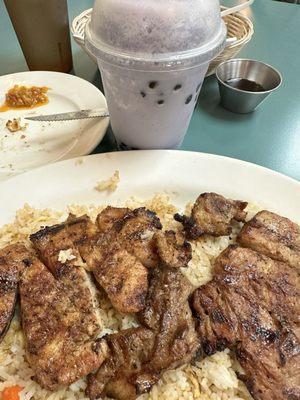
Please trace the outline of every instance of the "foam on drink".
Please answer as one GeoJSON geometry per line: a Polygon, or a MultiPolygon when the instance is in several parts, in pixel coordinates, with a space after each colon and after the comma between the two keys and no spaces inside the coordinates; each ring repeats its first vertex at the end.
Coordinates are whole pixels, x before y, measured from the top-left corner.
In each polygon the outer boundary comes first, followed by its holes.
{"type": "Polygon", "coordinates": [[[91,23],[91,29],[101,42],[116,49],[148,54],[159,54],[185,51],[197,48],[202,44],[208,42],[220,28],[219,20],[215,17],[219,12],[219,2],[215,0],[154,0],[150,1],[140,0],[101,0],[94,10],[91,23]]]}

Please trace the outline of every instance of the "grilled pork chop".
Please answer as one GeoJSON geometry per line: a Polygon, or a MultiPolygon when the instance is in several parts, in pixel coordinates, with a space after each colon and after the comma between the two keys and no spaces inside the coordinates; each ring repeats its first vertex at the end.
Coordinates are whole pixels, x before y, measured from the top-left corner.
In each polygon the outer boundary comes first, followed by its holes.
{"type": "Polygon", "coordinates": [[[271,259],[254,251],[230,245],[217,259],[215,263],[215,276],[213,280],[195,291],[192,304],[197,323],[197,329],[201,342],[201,347],[204,355],[210,355],[227,347],[235,350],[237,357],[245,371],[240,377],[244,380],[249,390],[255,399],[264,400],[293,400],[300,399],[300,284],[297,272],[285,264],[271,259]]]}
{"type": "Polygon", "coordinates": [[[83,265],[83,261],[79,253],[69,235],[68,230],[68,222],[62,224],[44,228],[36,233],[31,235],[30,239],[35,249],[44,263],[56,278],[61,278],[66,276],[76,268],[83,265]]]}
{"type": "Polygon", "coordinates": [[[175,368],[191,361],[200,345],[195,329],[194,323],[188,301],[190,295],[192,291],[192,287],[185,277],[176,269],[164,269],[156,268],[153,272],[145,308],[139,315],[139,321],[146,326],[124,331],[105,337],[110,350],[110,355],[107,360],[100,368],[96,374],[89,376],[87,393],[92,400],[104,395],[120,400],[132,400],[141,394],[148,392],[160,377],[163,371],[175,368]]]}
{"type": "Polygon", "coordinates": [[[155,213],[145,208],[139,208],[134,210],[128,215],[128,214],[122,219],[115,222],[110,233],[115,236],[116,244],[135,256],[140,262],[148,268],[155,268],[158,264],[158,257],[156,251],[155,241],[153,238],[153,234],[163,228],[158,217],[157,217],[155,213]]]}
{"type": "Polygon", "coordinates": [[[64,384],[68,385],[98,368],[106,357],[106,347],[104,342],[97,342],[96,338],[101,330],[101,323],[95,296],[95,289],[92,284],[89,275],[81,265],[82,261],[79,254],[62,226],[55,226],[50,228],[46,228],[31,236],[32,241],[41,258],[50,270],[36,258],[32,258],[31,263],[23,275],[20,284],[22,322],[26,339],[28,359],[36,374],[36,380],[45,388],[53,390],[64,384]],[[61,255],[67,255],[63,261],[61,255]]]}
{"type": "Polygon", "coordinates": [[[154,340],[154,333],[150,330],[142,327],[125,330],[118,333],[106,336],[105,339],[109,348],[109,355],[107,359],[100,368],[95,375],[91,375],[88,380],[87,394],[92,400],[106,396],[120,400],[133,400],[139,395],[150,390],[153,385],[160,379],[158,374],[143,373],[143,364],[149,360],[152,351],[154,340]]]}
{"type": "Polygon", "coordinates": [[[177,215],[176,213],[174,217],[177,221],[182,223],[186,234],[187,238],[192,239],[196,239],[205,233],[214,236],[223,236],[230,235],[232,229],[231,225],[233,220],[240,222],[244,221],[246,217],[246,212],[243,210],[247,207],[247,202],[238,201],[224,198],[224,197],[215,193],[202,193],[197,199],[192,209],[191,215],[190,217],[177,215]]]}
{"type": "MultiPolygon", "coordinates": [[[[56,227],[65,233],[63,234],[69,239],[69,246],[72,241],[73,246],[78,250],[81,257],[84,262],[84,266],[88,271],[92,271],[98,267],[102,263],[104,259],[102,255],[100,247],[97,243],[102,240],[103,235],[99,232],[98,226],[92,222],[90,218],[86,215],[79,217],[70,214],[67,220],[61,224],[56,227]]],[[[49,228],[53,229],[54,227],[49,228]]]]}
{"type": "Polygon", "coordinates": [[[145,306],[145,301],[148,288],[148,270],[136,257],[130,254],[125,250],[119,250],[107,257],[100,267],[94,270],[94,276],[104,290],[105,290],[113,305],[119,312],[126,313],[134,313],[142,310],[145,306]]]}
{"type": "MultiPolygon", "coordinates": [[[[95,224],[86,216],[76,218],[72,215],[62,224],[46,228],[30,237],[42,259],[56,276],[63,274],[65,269],[79,265],[93,272],[95,278],[108,295],[114,306],[119,312],[126,313],[137,312],[143,309],[148,288],[148,269],[134,256],[134,249],[140,250],[144,245],[141,238],[138,242],[139,234],[131,239],[131,254],[124,249],[127,237],[122,237],[115,225],[116,221],[116,215],[124,214],[120,209],[109,207],[98,216],[97,221],[101,226],[101,233],[95,224]],[[73,259],[63,264],[58,262],[58,254],[69,251],[73,259]],[[114,223],[110,218],[114,219],[114,223]]],[[[139,221],[134,225],[133,219],[137,219],[135,213],[131,211],[131,224],[129,228],[141,229],[142,209],[137,212],[139,221]]],[[[148,228],[150,216],[146,213],[145,217],[148,228]]],[[[122,219],[119,225],[126,223],[122,219]]],[[[127,239],[130,240],[130,234],[127,239]]]]}
{"type": "Polygon", "coordinates": [[[4,338],[14,314],[17,297],[18,285],[20,277],[28,265],[28,251],[22,244],[15,244],[6,247],[0,250],[0,341],[4,338]]]}
{"type": "Polygon", "coordinates": [[[294,267],[300,272],[300,227],[288,219],[268,211],[262,211],[257,214],[247,223],[243,227],[238,237],[238,242],[245,247],[249,247],[276,260],[285,262],[294,267]]]}
{"type": "Polygon", "coordinates": [[[157,266],[159,261],[156,251],[154,235],[162,226],[156,214],[144,208],[140,208],[132,211],[127,209],[123,209],[108,207],[99,214],[97,218],[98,227],[101,232],[96,239],[91,242],[91,250],[88,255],[83,255],[84,259],[91,267],[97,281],[104,289],[107,293],[112,303],[119,312],[126,313],[141,311],[144,307],[145,303],[145,299],[148,289],[148,269],[157,266]]]}
{"type": "Polygon", "coordinates": [[[73,243],[75,247],[79,252],[81,257],[85,263],[84,267],[91,272],[96,265],[97,267],[98,258],[94,256],[95,252],[93,246],[93,244],[97,239],[99,235],[98,227],[92,222],[90,218],[86,215],[76,218],[74,215],[70,214],[66,222],[61,225],[67,234],[69,238],[73,243]]]}
{"type": "Polygon", "coordinates": [[[157,251],[161,262],[163,266],[170,268],[176,268],[187,267],[189,262],[192,258],[192,251],[190,243],[187,242],[181,232],[167,231],[163,232],[159,231],[160,232],[155,233],[154,237],[156,241],[157,251]]]}
{"type": "Polygon", "coordinates": [[[122,208],[107,206],[97,217],[96,221],[100,232],[105,233],[109,231],[113,227],[116,222],[124,220],[124,218],[132,217],[133,215],[133,211],[128,208],[122,208]]]}
{"type": "Polygon", "coordinates": [[[199,344],[188,300],[193,288],[187,279],[178,270],[165,268],[154,270],[148,294],[145,308],[139,315],[139,321],[148,328],[153,330],[156,334],[154,346],[151,358],[146,368],[151,371],[161,371],[165,369],[172,369],[191,361],[197,351],[199,344]]]}
{"type": "Polygon", "coordinates": [[[36,258],[32,258],[29,266],[23,275],[20,284],[22,324],[26,340],[26,348],[28,361],[35,372],[35,378],[40,385],[49,390],[55,390],[61,385],[68,385],[98,368],[106,357],[107,350],[105,342],[97,342],[96,337],[101,328],[93,303],[92,296],[82,270],[74,268],[72,272],[60,279],[56,279],[42,263],[36,258]]]}
{"type": "Polygon", "coordinates": [[[89,269],[95,271],[105,261],[106,257],[110,256],[118,250],[125,250],[137,258],[145,267],[150,268],[158,266],[158,258],[156,250],[156,245],[153,234],[163,228],[160,221],[154,212],[150,211],[145,208],[140,208],[133,210],[126,208],[118,208],[109,206],[100,213],[97,218],[97,227],[91,221],[89,217],[85,216],[78,218],[71,217],[66,223],[59,225],[67,229],[70,238],[86,263],[89,269]]]}

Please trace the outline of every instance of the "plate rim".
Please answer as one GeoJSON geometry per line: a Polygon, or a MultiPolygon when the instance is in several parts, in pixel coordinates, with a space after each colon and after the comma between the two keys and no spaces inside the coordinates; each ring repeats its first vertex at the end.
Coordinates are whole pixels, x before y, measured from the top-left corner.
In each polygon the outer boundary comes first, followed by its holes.
{"type": "Polygon", "coordinates": [[[76,162],[76,159],[89,158],[96,158],[101,157],[105,158],[108,154],[109,156],[114,157],[118,155],[139,153],[140,154],[155,153],[182,154],[203,157],[214,159],[224,160],[251,168],[263,171],[274,176],[277,176],[299,186],[300,190],[300,181],[296,180],[296,179],[282,173],[261,165],[255,163],[240,159],[227,156],[210,153],[201,152],[195,151],[154,149],[155,150],[140,150],[118,151],[107,152],[80,156],[68,159],[61,160],[54,163],[47,164],[24,172],[15,176],[10,177],[5,180],[0,182],[0,191],[2,185],[9,181],[20,178],[32,173],[38,173],[40,170],[57,166],[60,164],[71,162],[71,161],[76,162]]]}
{"type": "Polygon", "coordinates": [[[0,185],[0,218],[0,225],[11,222],[19,209],[28,204],[39,209],[48,208],[63,210],[70,204],[94,205],[99,204],[108,204],[118,206],[122,206],[126,200],[135,197],[142,199],[149,199],[158,194],[166,194],[173,204],[183,209],[186,204],[203,192],[215,192],[229,198],[243,200],[282,215],[296,222],[300,220],[300,210],[298,206],[300,199],[300,182],[282,174],[256,164],[228,157],[205,153],[175,150],[142,150],[119,152],[103,153],[74,158],[43,166],[3,181],[0,185]],[[99,192],[95,190],[96,182],[110,178],[115,170],[119,170],[121,179],[116,191],[103,191],[99,192]],[[84,161],[78,163],[78,158],[84,161]]]}
{"type": "Polygon", "coordinates": [[[54,75],[67,76],[73,79],[73,78],[81,80],[88,83],[93,86],[97,89],[102,93],[94,84],[87,80],[71,73],[67,73],[56,71],[38,70],[34,70],[36,71],[21,71],[9,74],[1,75],[0,77],[0,81],[5,78],[8,77],[20,75],[26,75],[41,74],[39,73],[50,75],[54,75]]]}

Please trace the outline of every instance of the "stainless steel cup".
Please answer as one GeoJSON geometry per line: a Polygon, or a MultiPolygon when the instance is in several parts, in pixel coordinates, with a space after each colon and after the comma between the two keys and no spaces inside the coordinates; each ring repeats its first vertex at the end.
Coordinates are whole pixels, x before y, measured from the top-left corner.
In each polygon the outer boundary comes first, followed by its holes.
{"type": "Polygon", "coordinates": [[[276,69],[262,62],[248,59],[233,59],[222,63],[217,67],[216,74],[219,86],[221,99],[221,105],[225,108],[236,113],[248,113],[252,112],[265,100],[267,96],[278,88],[282,82],[282,76],[276,69]],[[262,91],[255,91],[243,90],[231,86],[230,84],[225,83],[233,79],[246,79],[264,87],[262,91]]]}

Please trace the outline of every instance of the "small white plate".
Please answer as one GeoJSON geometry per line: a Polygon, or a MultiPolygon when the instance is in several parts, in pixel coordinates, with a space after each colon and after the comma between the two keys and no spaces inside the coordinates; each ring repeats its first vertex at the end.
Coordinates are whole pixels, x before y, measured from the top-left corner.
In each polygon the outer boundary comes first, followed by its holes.
{"type": "Polygon", "coordinates": [[[106,100],[102,93],[92,84],[76,76],[60,73],[39,71],[37,72],[23,72],[0,77],[0,106],[5,102],[5,93],[16,84],[28,86],[46,86],[50,88],[48,92],[49,103],[40,107],[24,110],[11,110],[4,112],[0,112],[0,180],[36,167],[62,160],[88,154],[99,144],[105,134],[109,122],[109,118],[54,122],[46,122],[28,121],[23,118],[30,115],[50,114],[77,111],[84,109],[106,108],[106,100]],[[21,125],[28,124],[26,130],[12,133],[5,127],[7,121],[14,118],[21,118],[21,125]]]}
{"type": "Polygon", "coordinates": [[[242,161],[225,157],[193,152],[156,150],[109,153],[83,157],[79,165],[78,159],[69,160],[46,166],[12,178],[0,183],[0,226],[13,220],[16,210],[23,207],[26,202],[37,208],[51,208],[63,210],[68,204],[99,204],[121,205],[133,195],[145,199],[150,198],[156,194],[168,194],[173,203],[181,208],[190,201],[194,200],[200,193],[210,191],[216,192],[232,198],[256,203],[265,208],[275,211],[296,221],[300,222],[300,183],[290,178],[265,168],[242,161]],[[120,176],[120,181],[117,188],[114,192],[99,192],[95,190],[96,183],[112,176],[115,170],[119,170],[120,176]]]}

